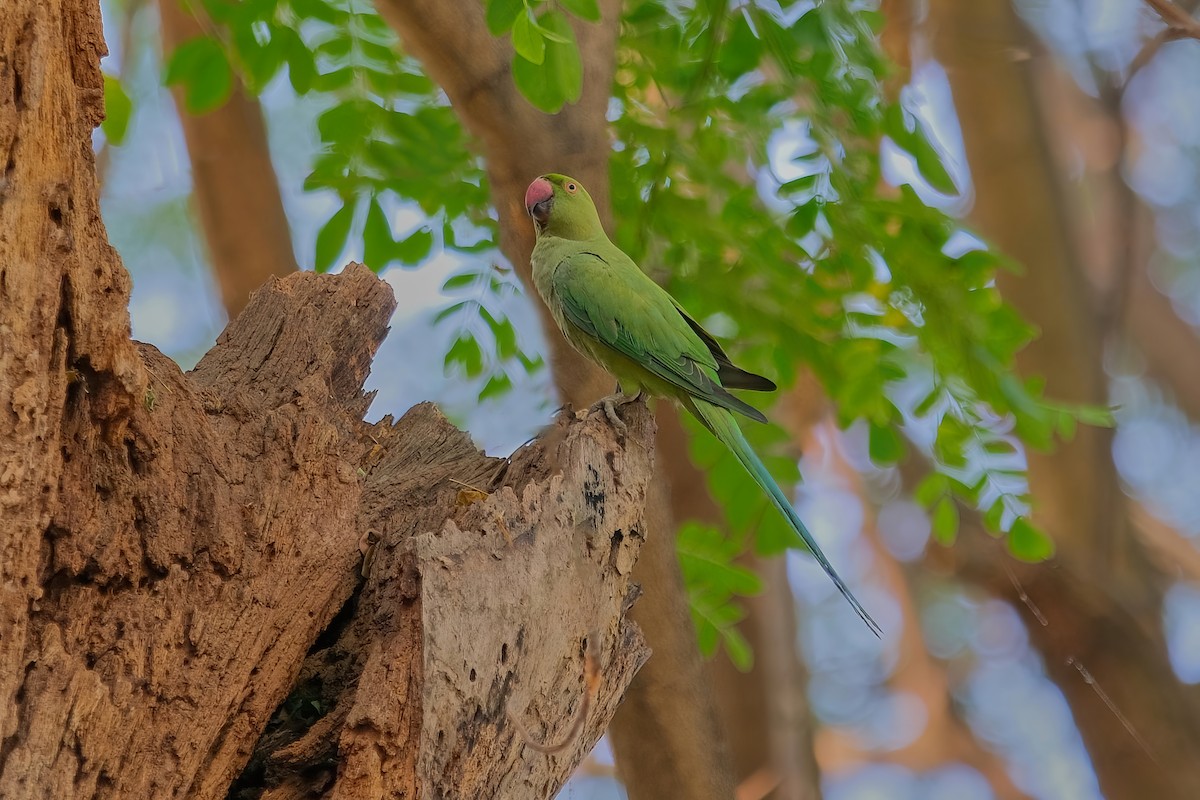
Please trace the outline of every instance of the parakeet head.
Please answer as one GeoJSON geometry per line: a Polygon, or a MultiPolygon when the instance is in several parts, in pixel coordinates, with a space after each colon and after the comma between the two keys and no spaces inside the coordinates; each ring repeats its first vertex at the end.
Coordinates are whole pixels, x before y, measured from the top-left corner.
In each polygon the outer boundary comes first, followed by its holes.
{"type": "Polygon", "coordinates": [[[546,174],[534,180],[527,189],[525,196],[525,206],[534,223],[538,235],[546,234],[563,238],[581,240],[591,238],[603,232],[594,202],[582,185],[574,179],[560,174],[546,174]]]}

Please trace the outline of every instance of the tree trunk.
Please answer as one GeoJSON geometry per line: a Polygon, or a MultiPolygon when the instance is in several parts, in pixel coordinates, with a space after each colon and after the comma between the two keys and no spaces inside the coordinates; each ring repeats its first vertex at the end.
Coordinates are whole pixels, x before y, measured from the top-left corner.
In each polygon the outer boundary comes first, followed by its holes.
{"type": "MultiPolygon", "coordinates": [[[[574,23],[584,68],[582,100],[551,116],[539,112],[518,93],[511,75],[513,51],[507,39],[494,37],[487,31],[481,3],[422,0],[376,0],[381,15],[397,30],[407,50],[421,60],[427,72],[446,92],[468,131],[476,138],[485,157],[489,183],[500,220],[501,249],[531,292],[530,260],[535,236],[522,203],[529,181],[546,172],[566,172],[587,186],[606,224],[610,221],[608,158],[610,144],[606,117],[615,64],[620,6],[619,0],[601,0],[602,23],[574,23]]],[[[676,524],[671,512],[671,487],[660,475],[651,486],[648,509],[647,551],[635,576],[647,593],[632,614],[644,631],[654,654],[633,685],[612,730],[619,772],[632,800],[685,797],[695,800],[732,797],[734,786],[733,769],[696,642],[674,547],[676,524]]],[[[613,378],[571,349],[539,302],[557,385],[565,402],[582,406],[613,390],[613,378]]],[[[664,450],[660,445],[657,458],[663,470],[689,470],[693,481],[703,481],[689,461],[686,448],[664,450]]],[[[662,402],[655,409],[664,428],[673,424],[674,407],[662,402]]]]}
{"type": "MultiPolygon", "coordinates": [[[[967,568],[999,593],[1020,604],[1026,595],[1046,621],[1029,626],[1032,639],[1045,656],[1048,673],[1064,691],[1107,798],[1200,797],[1200,697],[1196,688],[1181,685],[1170,666],[1162,629],[1163,577],[1151,565],[1138,539],[1131,534],[1128,505],[1120,490],[1110,452],[1110,432],[1087,428],[1053,454],[1029,453],[1029,465],[1037,516],[1058,544],[1058,557],[1047,565],[1005,571],[1000,551],[986,546],[967,553],[967,568]]],[[[1013,54],[1030,52],[1032,43],[1006,0],[981,0],[971,3],[935,0],[930,8],[935,50],[948,70],[975,187],[973,218],[981,231],[1025,267],[1022,276],[1004,275],[998,279],[1006,298],[1042,331],[1020,360],[1022,371],[1047,377],[1047,394],[1058,399],[1102,404],[1107,396],[1101,357],[1101,335],[1073,245],[1071,214],[1061,192],[1030,73],[1032,60],[1017,61],[1013,54]]]]}
{"type": "Polygon", "coordinates": [[[0,797],[227,797],[233,790],[283,797],[318,791],[349,798],[407,789],[408,796],[552,796],[602,733],[648,650],[625,614],[638,591],[629,579],[642,542],[653,424],[644,406],[632,407],[627,451],[602,417],[561,417],[546,437],[507,460],[486,459],[430,406],[418,407],[398,423],[361,421],[369,400],[361,388],[395,303],[386,284],[356,264],[338,276],[295,275],[261,290],[192,373],[185,374],[155,349],[129,340],[128,280],[100,222],[90,133],[102,116],[99,58],[104,51],[98,5],[88,0],[20,0],[0,18],[0,153],[6,166],[0,196],[0,444],[0,797]],[[548,740],[557,754],[551,758],[536,749],[548,740]]]}
{"type": "MultiPolygon", "coordinates": [[[[247,95],[239,78],[234,78],[234,91],[224,105],[198,116],[184,108],[183,91],[178,87],[173,91],[192,169],[193,199],[226,312],[232,320],[248,303],[250,294],[272,276],[282,277],[297,270],[289,228],[269,150],[265,125],[258,99],[247,95]]],[[[192,13],[205,13],[201,4],[184,0],[159,0],[164,56],[168,58],[178,45],[204,34],[204,30],[192,13]]]]}
{"type": "MultiPolygon", "coordinates": [[[[712,661],[710,671],[729,736],[740,785],[739,795],[787,800],[819,800],[822,795],[815,746],[814,724],[808,698],[808,674],[797,647],[799,628],[795,600],[783,557],[763,558],[750,551],[737,560],[763,578],[763,592],[744,601],[748,613],[741,629],[756,656],[752,670],[742,673],[722,654],[712,661]]],[[[793,388],[781,396],[772,415],[797,443],[796,453],[802,450],[801,442],[827,410],[828,402],[816,378],[804,370],[793,388]]],[[[713,504],[700,482],[698,490],[703,496],[681,496],[680,517],[688,517],[683,509],[702,510],[713,504]]],[[[720,518],[714,506],[713,517],[720,518]]]]}

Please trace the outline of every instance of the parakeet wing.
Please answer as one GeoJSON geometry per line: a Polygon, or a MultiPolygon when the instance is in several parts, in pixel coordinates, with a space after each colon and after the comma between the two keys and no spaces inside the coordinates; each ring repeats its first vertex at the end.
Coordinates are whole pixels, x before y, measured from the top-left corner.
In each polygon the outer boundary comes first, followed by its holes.
{"type": "MultiPolygon", "coordinates": [[[[594,252],[580,252],[561,263],[554,274],[554,288],[566,320],[580,331],[623,355],[659,378],[691,396],[740,413],[761,422],[767,422],[761,412],[730,394],[719,382],[720,364],[707,343],[693,328],[694,323],[682,314],[670,296],[630,263],[615,265],[594,252]]],[[[722,351],[720,360],[729,363],[722,351]]]]}

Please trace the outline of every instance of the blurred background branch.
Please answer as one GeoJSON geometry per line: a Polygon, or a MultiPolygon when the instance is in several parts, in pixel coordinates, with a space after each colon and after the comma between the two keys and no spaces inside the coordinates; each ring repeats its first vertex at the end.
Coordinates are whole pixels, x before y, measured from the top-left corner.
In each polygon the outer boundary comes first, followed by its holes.
{"type": "Polygon", "coordinates": [[[1145,0],[1161,17],[1173,34],[1177,36],[1186,36],[1200,40],[1200,20],[1195,19],[1191,14],[1170,0],[1145,0]]]}

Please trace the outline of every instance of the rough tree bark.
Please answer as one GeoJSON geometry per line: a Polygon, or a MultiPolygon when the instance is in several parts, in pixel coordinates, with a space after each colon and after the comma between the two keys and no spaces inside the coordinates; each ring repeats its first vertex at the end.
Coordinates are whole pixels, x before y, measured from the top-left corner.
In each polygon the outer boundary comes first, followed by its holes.
{"type": "Polygon", "coordinates": [[[99,58],[104,51],[98,5],[90,0],[16,0],[0,23],[0,351],[0,797],[225,797],[253,752],[258,757],[236,786],[283,797],[316,790],[344,797],[408,786],[412,795],[550,796],[599,737],[647,651],[625,613],[637,593],[629,578],[642,541],[653,423],[644,407],[632,407],[628,450],[600,417],[561,417],[549,435],[507,461],[485,458],[430,407],[419,407],[399,422],[365,425],[363,383],[394,304],[388,287],[362,266],[337,276],[295,275],[264,288],[191,374],[129,336],[128,281],[100,220],[90,134],[103,115],[99,58]],[[555,757],[529,748],[514,719],[540,740],[567,740],[555,757]]]}
{"type": "MultiPolygon", "coordinates": [[[[610,141],[605,117],[615,65],[620,3],[616,0],[600,0],[601,24],[574,23],[584,67],[582,100],[551,117],[536,110],[517,92],[511,75],[512,49],[508,41],[491,36],[486,28],[482,4],[467,1],[376,0],[380,13],[399,33],[403,43],[445,91],[485,156],[492,197],[500,217],[501,249],[531,290],[529,258],[534,235],[522,203],[526,185],[537,175],[550,171],[571,173],[588,187],[606,224],[610,219],[608,164],[610,141]]],[[[632,799],[669,797],[726,798],[733,796],[733,771],[697,646],[675,553],[671,488],[660,476],[650,487],[647,548],[636,576],[647,592],[633,614],[655,653],[634,684],[611,729],[619,771],[632,799]]],[[[551,347],[555,379],[564,401],[585,405],[612,391],[612,378],[574,352],[561,337],[545,309],[538,304],[551,347]]],[[[691,481],[703,484],[683,447],[664,448],[660,439],[657,459],[666,470],[690,475],[691,481]]],[[[673,407],[662,402],[656,410],[664,429],[675,425],[673,407]]]]}
{"type": "MultiPolygon", "coordinates": [[[[1118,485],[1106,431],[1088,429],[1053,455],[1030,454],[1030,473],[1039,518],[1058,543],[1058,557],[1045,567],[1013,568],[1024,591],[997,564],[997,552],[991,548],[967,560],[966,568],[996,591],[1020,604],[1025,592],[1047,621],[1030,625],[1032,639],[1046,657],[1048,672],[1066,694],[1106,797],[1200,797],[1200,694],[1179,682],[1168,660],[1162,629],[1163,576],[1153,568],[1140,542],[1130,534],[1129,510],[1118,485]]],[[[1025,274],[1000,278],[1005,297],[1041,329],[1040,338],[1024,352],[1020,365],[1025,372],[1047,376],[1047,393],[1061,399],[1103,404],[1107,388],[1101,360],[1101,335],[1073,246],[1070,216],[1057,181],[1027,61],[1014,60],[1012,53],[1029,52],[1030,43],[1007,0],[983,0],[971,3],[936,0],[930,5],[934,48],[948,71],[976,191],[972,217],[981,230],[1025,267],[1025,274]]]]}
{"type": "MultiPolygon", "coordinates": [[[[235,89],[225,104],[205,114],[193,115],[185,109],[182,90],[177,87],[173,92],[191,163],[194,202],[225,309],[232,320],[246,305],[252,292],[272,276],[285,276],[297,270],[289,227],[270,155],[262,112],[257,98],[247,95],[240,79],[234,77],[235,89]],[[225,191],[233,185],[238,191],[225,191]]],[[[206,33],[194,14],[204,12],[200,3],[183,0],[159,0],[163,48],[167,56],[181,44],[206,33]]]]}

